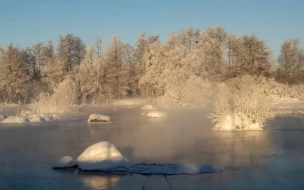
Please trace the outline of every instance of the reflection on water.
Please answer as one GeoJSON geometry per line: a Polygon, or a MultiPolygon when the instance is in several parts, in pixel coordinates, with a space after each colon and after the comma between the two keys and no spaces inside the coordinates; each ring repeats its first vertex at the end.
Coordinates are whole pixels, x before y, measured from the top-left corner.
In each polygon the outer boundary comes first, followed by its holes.
{"type": "Polygon", "coordinates": [[[119,180],[119,176],[107,175],[101,175],[97,173],[94,173],[96,174],[89,172],[91,173],[85,174],[78,174],[79,179],[87,186],[93,189],[115,189],[115,185],[117,184],[119,180]]]}
{"type": "Polygon", "coordinates": [[[303,189],[304,185],[302,178],[304,174],[304,119],[303,115],[280,116],[268,122],[264,131],[219,132],[211,130],[212,126],[207,117],[210,108],[196,108],[164,110],[169,113],[167,118],[157,118],[153,119],[140,115],[144,111],[137,108],[130,109],[118,107],[115,112],[112,107],[95,107],[93,111],[82,107],[83,112],[75,116],[77,119],[60,122],[52,122],[33,125],[29,124],[4,127],[0,126],[0,162],[2,166],[0,172],[0,189],[75,189],[79,190],[96,189],[140,189],[144,186],[148,189],[189,189],[193,190],[208,189],[303,189]],[[135,163],[165,163],[170,162],[174,163],[207,164],[220,165],[226,167],[223,172],[199,175],[155,176],[144,176],[140,175],[126,176],[113,176],[100,173],[83,173],[73,170],[55,171],[51,169],[53,163],[64,156],[69,155],[76,158],[88,147],[100,141],[111,141],[124,156],[135,163]],[[101,113],[111,116],[112,124],[89,124],[85,121],[90,113],[101,113]]]}

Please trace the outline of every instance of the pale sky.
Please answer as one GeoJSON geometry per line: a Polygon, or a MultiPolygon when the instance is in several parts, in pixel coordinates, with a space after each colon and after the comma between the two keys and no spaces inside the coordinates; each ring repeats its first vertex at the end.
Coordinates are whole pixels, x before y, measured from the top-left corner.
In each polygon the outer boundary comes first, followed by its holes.
{"type": "Polygon", "coordinates": [[[299,38],[301,41],[301,47],[304,47],[304,0],[169,0],[76,0],[0,0],[0,46],[5,47],[7,44],[12,43],[23,48],[30,46],[38,42],[47,42],[51,39],[55,45],[58,35],[64,35],[71,33],[81,38],[88,47],[94,43],[97,36],[103,39],[104,45],[109,42],[113,36],[120,36],[125,43],[134,44],[139,33],[144,32],[147,34],[159,34],[162,41],[166,40],[170,33],[191,27],[203,30],[216,25],[220,25],[229,32],[239,35],[250,35],[255,34],[268,45],[273,52],[275,58],[279,54],[281,44],[288,38],[299,38]]]}

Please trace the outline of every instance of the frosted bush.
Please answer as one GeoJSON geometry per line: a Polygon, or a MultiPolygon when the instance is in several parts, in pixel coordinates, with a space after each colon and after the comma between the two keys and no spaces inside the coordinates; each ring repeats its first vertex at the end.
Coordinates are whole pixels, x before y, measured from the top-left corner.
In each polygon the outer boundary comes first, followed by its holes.
{"type": "Polygon", "coordinates": [[[225,118],[229,115],[236,115],[241,118],[241,124],[240,129],[247,129],[250,125],[255,123],[263,126],[266,120],[275,116],[271,109],[271,104],[270,99],[265,92],[265,89],[258,82],[255,77],[247,76],[242,76],[244,77],[229,80],[226,84],[218,84],[218,94],[214,106],[214,111],[210,117],[212,122],[217,124],[222,123],[225,118]]]}
{"type": "Polygon", "coordinates": [[[34,113],[67,113],[78,112],[78,108],[75,104],[77,100],[78,94],[78,90],[76,85],[74,81],[70,79],[66,79],[58,85],[59,86],[55,89],[53,94],[45,93],[41,93],[38,97],[38,98],[32,101],[31,107],[34,113]]]}

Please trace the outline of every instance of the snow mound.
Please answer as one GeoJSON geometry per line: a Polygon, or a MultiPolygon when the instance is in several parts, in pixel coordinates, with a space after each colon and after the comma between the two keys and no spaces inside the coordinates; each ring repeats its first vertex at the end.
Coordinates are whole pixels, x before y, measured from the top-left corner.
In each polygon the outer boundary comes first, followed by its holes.
{"type": "Polygon", "coordinates": [[[151,110],[155,108],[151,105],[146,105],[142,107],[141,108],[141,109],[146,110],[151,110]]]}
{"type": "Polygon", "coordinates": [[[121,167],[128,167],[132,165],[133,165],[128,159],[124,158],[121,154],[112,143],[105,141],[103,141],[95,144],[87,148],[77,159],[78,167],[83,170],[109,170],[121,167]]]}
{"type": "Polygon", "coordinates": [[[54,170],[55,169],[66,168],[74,167],[77,166],[77,162],[70,156],[65,156],[62,158],[53,165],[54,170]]]}
{"type": "Polygon", "coordinates": [[[166,113],[157,111],[152,111],[148,113],[147,116],[147,117],[154,118],[166,117],[166,113]]]}
{"type": "Polygon", "coordinates": [[[99,114],[91,114],[89,117],[88,121],[89,123],[94,122],[110,122],[110,117],[105,115],[99,114]]]}
{"type": "Polygon", "coordinates": [[[116,100],[112,102],[113,105],[122,106],[136,106],[144,104],[146,101],[146,99],[136,98],[133,99],[129,98],[131,99],[126,99],[116,100]]]}
{"type": "Polygon", "coordinates": [[[7,118],[2,121],[2,123],[10,124],[11,123],[24,123],[28,122],[28,119],[21,117],[11,116],[7,118]]]}

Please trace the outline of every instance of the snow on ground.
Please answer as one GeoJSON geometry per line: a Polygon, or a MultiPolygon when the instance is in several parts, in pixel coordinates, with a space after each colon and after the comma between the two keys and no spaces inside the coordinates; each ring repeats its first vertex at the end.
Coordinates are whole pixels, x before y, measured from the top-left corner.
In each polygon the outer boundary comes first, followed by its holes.
{"type": "Polygon", "coordinates": [[[24,123],[29,122],[29,120],[25,118],[21,117],[13,116],[9,116],[11,117],[8,117],[1,122],[7,124],[16,123],[24,123]]]}
{"type": "Polygon", "coordinates": [[[121,106],[137,106],[145,104],[147,101],[147,99],[141,98],[130,98],[128,99],[124,99],[116,100],[112,102],[112,105],[121,106]]]}
{"type": "Polygon", "coordinates": [[[99,114],[91,114],[89,117],[88,121],[89,123],[94,122],[110,122],[110,117],[105,115],[99,114]]]}
{"type": "Polygon", "coordinates": [[[65,168],[69,168],[77,166],[77,162],[70,156],[64,156],[64,157],[60,159],[60,160],[55,163],[54,162],[53,168],[56,169],[65,168]]]}
{"type": "Polygon", "coordinates": [[[152,111],[148,113],[147,112],[147,117],[154,118],[166,117],[166,113],[158,111],[152,111]]]}
{"type": "Polygon", "coordinates": [[[146,105],[142,107],[141,108],[141,109],[146,110],[151,110],[155,108],[151,105],[149,104],[147,105],[146,105]]]}
{"type": "Polygon", "coordinates": [[[133,165],[128,159],[124,158],[121,154],[112,143],[105,141],[94,144],[86,149],[77,159],[78,167],[83,170],[108,170],[117,168],[122,167],[128,167],[132,165],[133,165]]]}

